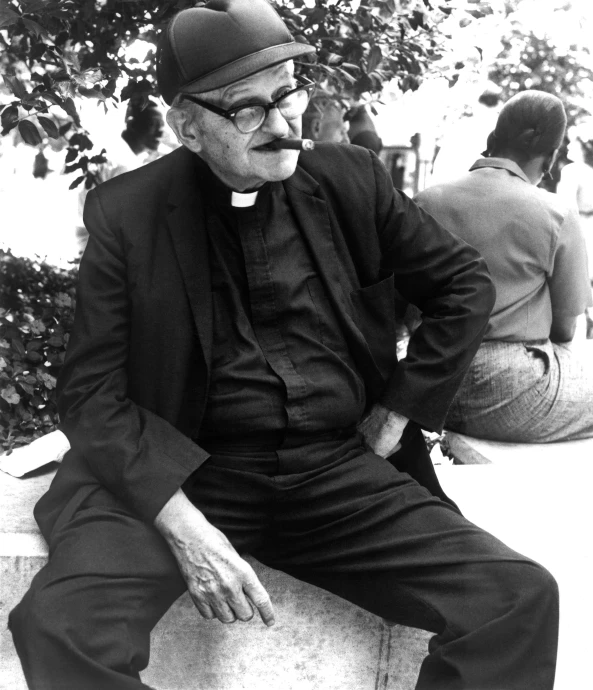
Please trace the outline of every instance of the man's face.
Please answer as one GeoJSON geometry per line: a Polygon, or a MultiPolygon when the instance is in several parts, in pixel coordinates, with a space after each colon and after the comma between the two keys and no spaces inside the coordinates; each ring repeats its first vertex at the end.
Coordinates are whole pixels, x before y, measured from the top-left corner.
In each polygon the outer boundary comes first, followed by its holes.
{"type": "MultiPolygon", "coordinates": [[[[267,181],[279,181],[290,177],[296,169],[299,152],[291,150],[271,150],[266,145],[279,138],[301,136],[301,117],[286,121],[277,108],[273,109],[259,129],[246,134],[239,132],[231,121],[194,104],[193,108],[200,111],[194,119],[193,124],[196,146],[192,147],[223,182],[236,191],[243,191],[259,187],[267,181]]],[[[216,92],[216,101],[207,94],[199,96],[226,110],[240,105],[259,104],[268,104],[296,86],[292,62],[286,62],[228,86],[216,92]]]]}

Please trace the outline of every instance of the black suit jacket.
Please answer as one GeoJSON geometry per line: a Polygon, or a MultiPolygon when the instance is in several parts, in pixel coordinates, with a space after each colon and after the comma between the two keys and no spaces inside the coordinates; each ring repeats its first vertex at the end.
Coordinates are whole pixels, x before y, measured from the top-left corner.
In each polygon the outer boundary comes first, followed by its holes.
{"type": "MultiPolygon", "coordinates": [[[[146,520],[152,521],[169,498],[209,455],[195,443],[208,394],[212,339],[212,312],[207,237],[198,170],[193,154],[182,148],[153,163],[105,183],[88,194],[84,218],[90,237],[81,263],[76,316],[66,359],[58,384],[61,427],[72,445],[49,491],[36,506],[36,517],[46,537],[97,484],[106,487],[146,520]]],[[[360,147],[324,145],[301,155],[296,173],[283,183],[289,201],[344,330],[355,361],[365,380],[369,405],[378,401],[428,429],[441,430],[450,402],[480,342],[495,297],[484,261],[470,246],[453,236],[392,186],[391,179],[375,155],[360,147]],[[394,314],[396,290],[422,310],[424,321],[410,342],[407,359],[397,363],[394,314]]]]}

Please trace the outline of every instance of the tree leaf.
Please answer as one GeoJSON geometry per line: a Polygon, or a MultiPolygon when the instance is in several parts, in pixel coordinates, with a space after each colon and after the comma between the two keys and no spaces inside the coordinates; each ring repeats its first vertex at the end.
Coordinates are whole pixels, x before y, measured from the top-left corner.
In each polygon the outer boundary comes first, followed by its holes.
{"type": "Polygon", "coordinates": [[[54,122],[50,119],[42,116],[38,116],[37,118],[40,124],[43,128],[49,137],[56,139],[60,136],[58,128],[54,122]]]}
{"type": "Polygon", "coordinates": [[[10,385],[0,391],[0,395],[7,403],[15,405],[19,403],[21,399],[14,386],[10,385]]]}
{"type": "Polygon", "coordinates": [[[17,22],[21,18],[20,15],[8,8],[0,8],[0,29],[11,25],[17,22]]]}
{"type": "Polygon", "coordinates": [[[80,125],[80,121],[78,113],[72,97],[67,97],[64,102],[61,106],[65,111],[74,121],[78,125],[80,125]]]}
{"type": "Polygon", "coordinates": [[[34,14],[38,12],[43,10],[47,10],[48,0],[21,0],[20,3],[27,14],[34,14]]]}
{"type": "Polygon", "coordinates": [[[50,90],[46,90],[42,92],[41,91],[40,96],[54,105],[62,105],[62,98],[57,94],[50,90]]]}
{"type": "Polygon", "coordinates": [[[27,96],[27,90],[23,82],[19,80],[17,76],[3,75],[3,79],[5,84],[10,90],[17,98],[22,99],[27,96]]]}
{"type": "Polygon", "coordinates": [[[31,385],[23,382],[19,382],[19,384],[18,384],[23,391],[25,393],[30,396],[33,396],[35,392],[34,386],[31,385]]]}
{"type": "Polygon", "coordinates": [[[26,353],[25,347],[20,339],[13,338],[11,341],[12,346],[15,351],[22,357],[24,357],[26,353]]]}
{"type": "Polygon", "coordinates": [[[42,138],[37,128],[31,121],[27,120],[22,120],[18,126],[19,132],[26,144],[33,146],[39,146],[42,142],[42,138]]]}
{"type": "Polygon", "coordinates": [[[369,73],[375,70],[381,62],[383,58],[383,55],[380,46],[374,45],[371,50],[368,60],[367,70],[369,73]]]}
{"type": "Polygon", "coordinates": [[[69,185],[69,189],[71,190],[77,187],[85,180],[86,176],[87,175],[82,175],[76,179],[69,185]]]}
{"type": "Polygon", "coordinates": [[[47,31],[38,23],[30,19],[23,18],[23,23],[28,30],[32,33],[38,38],[48,38],[47,31]]]}
{"type": "Polygon", "coordinates": [[[18,108],[15,104],[7,107],[2,111],[1,118],[2,127],[5,129],[10,127],[11,128],[17,124],[18,120],[18,108]]]}

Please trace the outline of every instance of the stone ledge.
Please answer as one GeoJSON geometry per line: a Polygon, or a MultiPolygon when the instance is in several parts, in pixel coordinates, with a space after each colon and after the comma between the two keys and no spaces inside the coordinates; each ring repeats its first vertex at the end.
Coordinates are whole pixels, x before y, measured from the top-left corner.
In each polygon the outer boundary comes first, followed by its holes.
{"type": "MultiPolygon", "coordinates": [[[[410,690],[415,687],[419,666],[427,650],[430,633],[397,626],[390,626],[371,614],[333,595],[250,560],[275,604],[278,623],[269,630],[259,621],[229,626],[201,620],[187,594],[180,598],[160,622],[153,633],[151,663],[142,678],[145,682],[161,690],[321,690],[410,690]]],[[[0,472],[0,504],[3,510],[0,531],[0,690],[26,690],[26,684],[5,622],[8,613],[24,594],[32,578],[46,561],[47,547],[32,518],[33,505],[49,485],[54,472],[18,479],[0,472]]]]}
{"type": "Polygon", "coordinates": [[[443,466],[435,468],[444,491],[456,501],[467,518],[498,538],[510,547],[544,565],[556,577],[560,590],[560,630],[557,673],[554,690],[579,690],[586,687],[590,673],[590,636],[589,623],[593,616],[593,590],[591,583],[593,572],[593,550],[591,546],[591,534],[593,530],[593,509],[590,496],[593,483],[593,456],[555,455],[551,457],[531,457],[515,462],[443,466]]]}
{"type": "Polygon", "coordinates": [[[447,430],[446,436],[450,449],[458,464],[504,464],[510,466],[515,466],[517,462],[532,461],[544,461],[564,459],[574,460],[589,459],[593,462],[593,438],[580,440],[549,443],[520,443],[498,442],[480,439],[447,430]]]}

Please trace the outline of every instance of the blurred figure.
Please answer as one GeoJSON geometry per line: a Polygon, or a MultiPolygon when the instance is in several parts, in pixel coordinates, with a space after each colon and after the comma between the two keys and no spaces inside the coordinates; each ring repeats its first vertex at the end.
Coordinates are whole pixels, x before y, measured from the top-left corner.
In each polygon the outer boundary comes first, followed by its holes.
{"type": "Polygon", "coordinates": [[[348,136],[351,143],[371,150],[378,155],[382,149],[383,145],[381,139],[377,133],[376,127],[365,106],[361,105],[353,108],[348,112],[345,119],[349,123],[348,136]]]}
{"type": "Polygon", "coordinates": [[[155,101],[132,97],[127,108],[125,122],[126,126],[121,136],[136,156],[146,152],[151,153],[157,150],[163,133],[164,121],[155,101]]]}
{"type": "MultiPolygon", "coordinates": [[[[556,192],[569,203],[575,204],[578,210],[587,248],[589,278],[593,289],[593,140],[586,136],[577,134],[569,142],[567,155],[570,162],[562,168],[560,179],[556,192]]],[[[587,339],[593,339],[593,308],[588,308],[586,312],[587,328],[587,339]]]]}
{"type": "Polygon", "coordinates": [[[473,108],[473,113],[471,117],[461,117],[449,130],[444,136],[434,161],[430,184],[434,185],[453,180],[467,172],[481,152],[488,133],[492,131],[495,125],[501,103],[501,89],[492,82],[488,82],[477,103],[473,108]]]}
{"type": "Polygon", "coordinates": [[[585,140],[577,135],[569,143],[567,155],[571,162],[562,169],[560,181],[556,192],[569,203],[576,204],[580,217],[581,223],[587,244],[589,263],[589,276],[593,281],[593,140],[585,140]]]}
{"type": "Polygon", "coordinates": [[[108,148],[109,162],[103,167],[100,177],[100,183],[110,179],[124,172],[135,169],[159,157],[158,150],[164,127],[164,120],[157,103],[151,99],[146,100],[143,96],[138,95],[131,98],[126,109],[125,118],[125,127],[121,134],[121,140],[126,143],[119,146],[113,145],[108,148]]]}
{"type": "Polygon", "coordinates": [[[429,188],[418,195],[417,202],[443,225],[476,248],[486,260],[498,294],[483,342],[448,413],[446,427],[462,433],[499,441],[546,442],[593,437],[593,357],[586,358],[570,348],[576,326],[576,318],[592,305],[585,244],[576,210],[556,195],[535,187],[553,165],[564,136],[567,119],[560,99],[539,91],[525,91],[510,99],[501,111],[494,131],[488,137],[486,157],[475,162],[469,173],[452,182],[429,188]]]}
{"type": "MultiPolygon", "coordinates": [[[[102,183],[121,174],[135,169],[160,157],[159,146],[164,127],[164,120],[157,103],[151,99],[146,100],[142,95],[130,97],[125,116],[125,127],[121,134],[121,139],[126,144],[119,146],[109,146],[108,151],[109,161],[101,167],[98,183],[102,183]]],[[[76,235],[80,250],[84,250],[88,238],[88,234],[83,221],[83,211],[87,195],[89,190],[83,187],[78,196],[78,218],[76,230],[76,235]]]]}
{"type": "Polygon", "coordinates": [[[303,116],[302,125],[303,137],[317,141],[337,143],[349,143],[348,134],[349,124],[344,120],[345,110],[341,104],[327,94],[320,92],[313,96],[303,116]]]}

